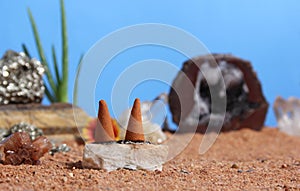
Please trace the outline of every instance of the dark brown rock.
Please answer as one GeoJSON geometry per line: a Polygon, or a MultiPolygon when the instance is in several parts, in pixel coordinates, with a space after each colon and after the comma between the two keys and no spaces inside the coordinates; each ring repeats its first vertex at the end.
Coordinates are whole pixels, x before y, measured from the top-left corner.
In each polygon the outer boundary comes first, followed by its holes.
{"type": "Polygon", "coordinates": [[[268,104],[263,94],[261,86],[256,74],[253,70],[250,62],[241,59],[227,54],[214,54],[212,55],[206,55],[194,58],[185,62],[181,70],[173,82],[169,95],[169,103],[174,122],[180,127],[183,126],[187,129],[187,118],[193,115],[192,122],[197,125],[197,130],[202,133],[206,131],[211,114],[218,114],[223,109],[216,107],[212,113],[211,101],[213,96],[220,97],[226,95],[225,103],[226,107],[225,119],[221,131],[235,130],[243,128],[250,128],[256,130],[260,130],[263,126],[268,108],[268,104]],[[221,86],[221,81],[218,77],[216,68],[219,68],[223,77],[225,86],[221,86]],[[207,77],[211,78],[210,81],[205,78],[202,72],[204,68],[208,68],[207,77]],[[195,96],[200,96],[200,101],[196,103],[195,96]],[[197,104],[202,106],[194,106],[197,104]],[[212,84],[213,81],[213,85],[207,85],[212,84]]]}

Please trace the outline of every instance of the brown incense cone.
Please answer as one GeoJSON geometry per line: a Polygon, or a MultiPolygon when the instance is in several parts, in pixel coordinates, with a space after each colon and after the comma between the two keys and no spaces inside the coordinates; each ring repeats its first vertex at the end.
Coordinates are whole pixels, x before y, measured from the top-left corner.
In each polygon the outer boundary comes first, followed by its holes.
{"type": "Polygon", "coordinates": [[[142,123],[142,119],[140,105],[140,100],[137,98],[135,101],[131,111],[131,114],[129,120],[125,138],[126,141],[145,141],[143,129],[142,123]]]}
{"type": "Polygon", "coordinates": [[[115,141],[115,138],[112,124],[110,115],[106,104],[104,100],[100,100],[99,102],[98,117],[98,122],[95,131],[95,142],[102,142],[115,141]]]}

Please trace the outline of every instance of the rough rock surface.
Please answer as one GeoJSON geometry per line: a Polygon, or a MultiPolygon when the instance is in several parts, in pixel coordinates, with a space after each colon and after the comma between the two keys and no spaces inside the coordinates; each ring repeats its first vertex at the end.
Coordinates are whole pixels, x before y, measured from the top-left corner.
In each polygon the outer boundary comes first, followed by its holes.
{"type": "Polygon", "coordinates": [[[262,129],[268,108],[268,104],[263,94],[260,82],[252,68],[251,63],[231,55],[215,54],[212,55],[207,55],[194,58],[185,62],[182,68],[173,82],[169,95],[169,103],[174,122],[179,125],[187,129],[191,126],[196,126],[199,132],[205,132],[209,121],[211,117],[218,117],[224,115],[224,121],[221,131],[235,130],[243,128],[249,128],[257,130],[262,129]],[[222,110],[221,104],[217,103],[214,111],[212,111],[212,97],[221,102],[223,97],[226,105],[224,112],[222,110]],[[224,83],[221,82],[223,78],[224,83]]]}
{"type": "Polygon", "coordinates": [[[135,170],[137,169],[150,170],[152,171],[157,170],[161,171],[163,163],[167,161],[168,150],[167,146],[163,145],[156,145],[145,143],[118,143],[112,142],[114,143],[90,144],[86,144],[85,147],[83,157],[83,167],[88,168],[99,169],[103,169],[109,171],[125,168],[135,170]]]}
{"type": "Polygon", "coordinates": [[[42,64],[38,60],[34,59],[30,59],[23,53],[19,53],[9,50],[4,55],[0,61],[0,104],[8,104],[31,103],[40,103],[43,97],[45,89],[43,80],[42,76],[45,70],[42,64]]]}

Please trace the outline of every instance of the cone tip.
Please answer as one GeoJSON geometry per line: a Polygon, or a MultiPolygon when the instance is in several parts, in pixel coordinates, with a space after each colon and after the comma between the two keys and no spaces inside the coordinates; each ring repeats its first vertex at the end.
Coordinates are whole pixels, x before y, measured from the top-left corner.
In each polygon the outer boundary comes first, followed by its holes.
{"type": "Polygon", "coordinates": [[[136,98],[134,102],[134,105],[138,104],[139,106],[140,104],[140,99],[138,98],[136,98]]]}
{"type": "Polygon", "coordinates": [[[99,105],[106,105],[106,102],[104,100],[100,100],[99,103],[99,105]]]}

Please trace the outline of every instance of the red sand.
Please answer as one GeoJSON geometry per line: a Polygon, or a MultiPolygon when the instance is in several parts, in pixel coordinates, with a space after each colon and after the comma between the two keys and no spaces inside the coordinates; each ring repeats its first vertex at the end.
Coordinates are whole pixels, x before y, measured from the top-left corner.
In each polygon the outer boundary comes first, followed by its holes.
{"type": "Polygon", "coordinates": [[[53,157],[48,155],[41,159],[42,164],[34,166],[30,165],[11,166],[9,165],[0,165],[0,190],[110,190],[223,190],[300,190],[300,138],[289,136],[280,132],[276,129],[265,128],[259,132],[246,129],[221,134],[211,149],[205,155],[199,155],[199,145],[203,136],[197,133],[190,144],[179,156],[165,164],[162,172],[155,172],[123,170],[119,170],[111,172],[106,172],[101,170],[81,169],[82,152],[83,146],[79,146],[74,142],[67,142],[73,149],[68,153],[64,154],[60,153],[53,157]]]}

